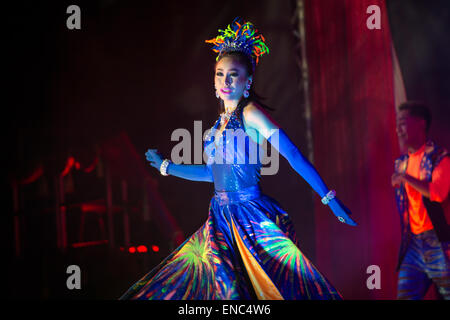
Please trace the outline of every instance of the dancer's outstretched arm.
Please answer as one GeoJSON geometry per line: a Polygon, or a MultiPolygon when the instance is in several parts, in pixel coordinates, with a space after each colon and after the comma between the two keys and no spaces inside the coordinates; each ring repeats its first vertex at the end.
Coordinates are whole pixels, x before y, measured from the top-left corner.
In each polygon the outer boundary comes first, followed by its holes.
{"type": "MultiPolygon", "coordinates": [[[[170,175],[176,176],[184,179],[194,181],[213,182],[212,173],[206,165],[193,165],[179,164],[175,164],[171,162],[167,168],[167,173],[170,175]]],[[[155,149],[149,149],[145,154],[147,159],[150,163],[150,165],[159,170],[163,161],[163,158],[159,152],[155,149]]]]}
{"type": "MultiPolygon", "coordinates": [[[[304,157],[300,151],[289,138],[286,134],[258,105],[251,103],[244,109],[243,116],[243,120],[246,128],[251,128],[256,130],[270,142],[272,146],[276,148],[278,152],[286,158],[292,167],[318,194],[322,199],[330,191],[312,164],[304,157]]],[[[330,208],[340,221],[352,225],[357,225],[349,216],[350,212],[336,197],[327,203],[330,208]]]]}

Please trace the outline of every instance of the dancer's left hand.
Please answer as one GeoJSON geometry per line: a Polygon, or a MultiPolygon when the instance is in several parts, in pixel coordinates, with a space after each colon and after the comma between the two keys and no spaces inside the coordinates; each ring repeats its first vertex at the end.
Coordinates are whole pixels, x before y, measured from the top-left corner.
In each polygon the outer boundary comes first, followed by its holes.
{"type": "Polygon", "coordinates": [[[148,149],[146,153],[145,154],[147,161],[149,161],[150,165],[155,168],[159,170],[161,165],[163,161],[163,158],[157,149],[148,149]]]}
{"type": "Polygon", "coordinates": [[[346,207],[342,203],[339,199],[335,198],[328,203],[328,205],[340,222],[345,223],[352,226],[357,226],[357,223],[348,216],[351,215],[351,211],[346,207]]]}
{"type": "Polygon", "coordinates": [[[405,174],[403,173],[399,173],[395,172],[392,176],[391,179],[391,183],[393,187],[396,187],[401,185],[401,183],[403,183],[405,178],[405,174]]]}

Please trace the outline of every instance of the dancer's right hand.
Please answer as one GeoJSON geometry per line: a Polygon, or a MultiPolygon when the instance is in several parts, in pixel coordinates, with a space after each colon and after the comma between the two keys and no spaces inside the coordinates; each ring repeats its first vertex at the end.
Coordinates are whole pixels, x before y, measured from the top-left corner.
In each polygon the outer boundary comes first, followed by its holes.
{"type": "Polygon", "coordinates": [[[161,165],[163,161],[163,158],[159,152],[155,149],[148,149],[146,153],[145,154],[147,161],[149,161],[150,165],[155,168],[159,170],[161,165]]]}
{"type": "Polygon", "coordinates": [[[350,218],[351,212],[345,205],[343,205],[341,201],[337,198],[333,198],[328,204],[328,205],[340,222],[345,223],[351,226],[357,226],[356,222],[350,218]]]}

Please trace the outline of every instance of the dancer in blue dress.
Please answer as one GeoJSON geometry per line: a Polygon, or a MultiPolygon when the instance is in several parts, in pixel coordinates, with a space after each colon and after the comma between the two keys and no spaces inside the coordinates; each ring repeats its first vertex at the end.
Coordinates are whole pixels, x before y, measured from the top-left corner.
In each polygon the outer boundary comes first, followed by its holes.
{"type": "Polygon", "coordinates": [[[219,30],[219,36],[206,42],[214,44],[213,50],[219,54],[215,68],[215,89],[224,111],[211,129],[204,142],[204,150],[208,160],[205,165],[176,164],[162,157],[157,150],[151,149],[146,152],[147,160],[164,175],[172,175],[189,180],[210,182],[214,183],[214,195],[211,199],[207,221],[197,231],[163,261],[130,288],[120,299],[206,299],[210,300],[253,299],[271,300],[294,299],[342,299],[341,295],[302,253],[289,216],[275,200],[262,193],[259,184],[261,173],[261,161],[258,151],[253,158],[252,150],[259,150],[265,139],[287,159],[296,172],[302,176],[319,195],[341,222],[351,225],[357,225],[349,216],[350,212],[327,187],[315,169],[291,141],[283,130],[270,118],[257,101],[251,87],[254,71],[260,57],[268,52],[265,40],[250,22],[243,23],[237,18],[224,30],[219,30]]]}

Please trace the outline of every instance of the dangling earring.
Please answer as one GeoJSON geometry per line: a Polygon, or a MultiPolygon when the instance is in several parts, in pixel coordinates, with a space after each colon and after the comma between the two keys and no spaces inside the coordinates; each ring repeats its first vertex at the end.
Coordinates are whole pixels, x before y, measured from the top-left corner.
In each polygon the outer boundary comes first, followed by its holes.
{"type": "Polygon", "coordinates": [[[251,85],[251,83],[248,83],[246,87],[246,91],[245,89],[243,93],[244,98],[248,98],[250,93],[249,92],[251,85]]]}
{"type": "Polygon", "coordinates": [[[215,84],[214,85],[216,98],[220,99],[220,97],[219,93],[215,84]]]}

